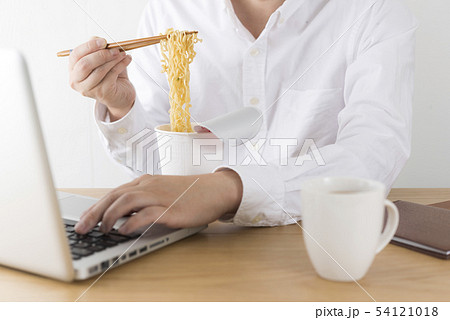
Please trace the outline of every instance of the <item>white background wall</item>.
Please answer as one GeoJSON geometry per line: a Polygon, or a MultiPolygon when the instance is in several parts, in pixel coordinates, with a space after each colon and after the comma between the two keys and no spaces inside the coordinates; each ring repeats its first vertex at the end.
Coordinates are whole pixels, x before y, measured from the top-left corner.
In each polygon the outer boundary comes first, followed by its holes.
{"type": "MultiPolygon", "coordinates": [[[[31,75],[49,155],[57,187],[111,187],[127,181],[128,177],[106,154],[101,145],[94,123],[92,113],[93,102],[70,89],[68,85],[67,58],[56,58],[55,52],[80,44],[93,35],[102,36],[109,40],[120,40],[134,37],[141,12],[148,0],[121,1],[117,0],[45,0],[41,1],[25,0],[0,0],[0,47],[16,47],[23,51],[28,61],[31,75]]],[[[421,23],[417,36],[416,88],[414,106],[413,152],[410,160],[396,183],[395,187],[450,187],[450,20],[448,16],[450,9],[450,0],[405,0],[421,23]]]]}

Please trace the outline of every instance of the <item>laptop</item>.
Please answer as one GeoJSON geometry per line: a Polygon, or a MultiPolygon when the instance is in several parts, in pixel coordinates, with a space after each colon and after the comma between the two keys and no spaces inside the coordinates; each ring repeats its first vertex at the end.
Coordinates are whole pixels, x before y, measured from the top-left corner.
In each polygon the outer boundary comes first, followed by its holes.
{"type": "Polygon", "coordinates": [[[127,218],[122,218],[108,235],[101,233],[96,226],[88,235],[80,235],[74,232],[74,225],[83,212],[95,203],[97,199],[55,191],[31,86],[29,75],[24,58],[16,50],[0,49],[0,147],[2,151],[0,158],[0,265],[64,281],[83,280],[102,273],[111,268],[116,267],[201,231],[207,226],[175,230],[155,224],[148,231],[141,235],[136,234],[125,236],[118,233],[116,228],[127,218]]]}

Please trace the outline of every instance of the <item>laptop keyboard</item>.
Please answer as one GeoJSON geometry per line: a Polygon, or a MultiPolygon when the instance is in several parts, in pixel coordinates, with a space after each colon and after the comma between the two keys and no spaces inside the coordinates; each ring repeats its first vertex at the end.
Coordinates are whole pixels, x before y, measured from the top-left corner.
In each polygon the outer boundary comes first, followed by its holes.
{"type": "Polygon", "coordinates": [[[66,220],[65,225],[66,234],[68,238],[73,260],[78,260],[96,253],[130,240],[138,236],[127,236],[120,234],[114,229],[107,234],[100,232],[98,226],[85,235],[77,234],[74,228],[75,222],[67,222],[66,220]]]}

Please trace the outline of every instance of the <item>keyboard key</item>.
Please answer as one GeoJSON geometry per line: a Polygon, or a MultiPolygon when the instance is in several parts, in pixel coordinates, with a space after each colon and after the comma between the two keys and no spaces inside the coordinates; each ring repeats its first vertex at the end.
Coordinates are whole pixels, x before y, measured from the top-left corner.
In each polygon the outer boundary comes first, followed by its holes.
{"type": "Polygon", "coordinates": [[[116,235],[125,237],[129,237],[128,236],[120,234],[117,230],[118,229],[112,229],[108,234],[112,235],[116,235]]]}
{"type": "Polygon", "coordinates": [[[73,243],[73,247],[80,248],[86,248],[91,246],[91,243],[82,241],[80,241],[78,242],[74,244],[73,243]]]}
{"type": "Polygon", "coordinates": [[[71,235],[70,234],[69,238],[75,240],[81,240],[86,238],[88,236],[84,235],[83,235],[75,233],[71,235]]]}
{"type": "Polygon", "coordinates": [[[92,237],[88,237],[83,241],[89,241],[87,242],[93,243],[97,242],[101,240],[101,238],[92,237]]]}
{"type": "Polygon", "coordinates": [[[71,248],[72,255],[73,254],[78,255],[84,257],[88,256],[94,253],[94,252],[86,248],[78,248],[74,247],[76,248],[71,248]]]}
{"type": "Polygon", "coordinates": [[[81,256],[74,254],[72,254],[72,260],[78,260],[82,257],[81,256]]]}
{"type": "Polygon", "coordinates": [[[111,235],[115,235],[128,238],[129,239],[133,239],[139,237],[139,235],[138,234],[128,235],[123,235],[119,233],[116,229],[113,229],[107,234],[111,235]]]}
{"type": "Polygon", "coordinates": [[[72,245],[78,242],[77,240],[70,240],[69,238],[69,245],[72,245]]]}
{"type": "Polygon", "coordinates": [[[125,236],[108,234],[101,238],[110,241],[112,241],[120,243],[125,242],[131,239],[125,236]]]}
{"type": "Polygon", "coordinates": [[[92,244],[89,248],[89,249],[94,251],[97,252],[107,249],[105,248],[107,247],[95,244],[93,246],[92,244]]]}
{"type": "Polygon", "coordinates": [[[68,232],[74,232],[75,230],[76,229],[72,226],[67,226],[65,228],[67,233],[68,232]]]}
{"type": "Polygon", "coordinates": [[[104,236],[104,234],[98,231],[92,231],[88,233],[88,236],[96,238],[104,236]]]}
{"type": "Polygon", "coordinates": [[[112,247],[117,245],[118,244],[117,242],[109,241],[101,239],[96,243],[96,244],[100,246],[108,247],[112,247]]]}

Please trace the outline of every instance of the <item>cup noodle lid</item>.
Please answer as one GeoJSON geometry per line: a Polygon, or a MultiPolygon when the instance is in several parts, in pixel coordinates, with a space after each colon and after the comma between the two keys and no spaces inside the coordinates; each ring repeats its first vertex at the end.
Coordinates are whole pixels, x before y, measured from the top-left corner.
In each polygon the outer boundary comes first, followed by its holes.
{"type": "Polygon", "coordinates": [[[216,137],[224,140],[233,139],[236,141],[236,145],[239,145],[243,143],[243,139],[251,139],[257,135],[261,127],[263,120],[261,110],[254,107],[245,107],[240,109],[200,123],[194,126],[194,131],[199,133],[204,132],[211,131],[216,137]]]}

